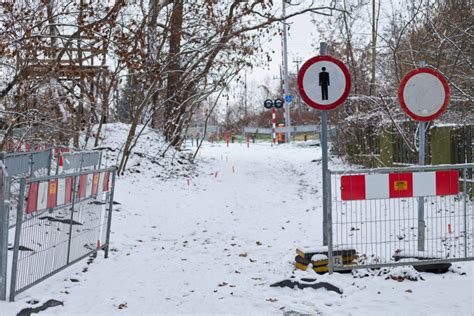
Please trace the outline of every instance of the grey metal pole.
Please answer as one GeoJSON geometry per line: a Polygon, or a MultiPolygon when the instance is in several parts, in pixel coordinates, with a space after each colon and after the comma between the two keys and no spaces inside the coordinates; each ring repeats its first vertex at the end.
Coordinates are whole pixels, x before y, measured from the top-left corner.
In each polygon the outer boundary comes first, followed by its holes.
{"type": "MultiPolygon", "coordinates": [[[[288,62],[288,58],[287,53],[288,55],[287,42],[287,28],[286,21],[283,21],[283,46],[284,78],[284,94],[285,103],[284,101],[285,107],[285,117],[286,137],[286,141],[288,144],[291,140],[291,126],[290,105],[291,101],[289,102],[286,101],[286,96],[289,95],[289,85],[288,62]]],[[[286,16],[286,0],[282,0],[282,7],[283,5],[282,12],[283,16],[286,16]]]]}
{"type": "Polygon", "coordinates": [[[467,224],[467,205],[469,197],[469,195],[467,192],[467,169],[463,167],[463,205],[463,217],[464,237],[464,257],[466,258],[468,257],[468,253],[467,249],[468,245],[468,238],[469,234],[467,224]]]}
{"type": "Polygon", "coordinates": [[[33,166],[34,162],[33,159],[33,155],[31,152],[29,155],[29,176],[32,177],[33,177],[33,166]]]}
{"type": "Polygon", "coordinates": [[[49,150],[49,160],[48,164],[47,175],[50,176],[51,174],[51,168],[53,156],[54,154],[52,146],[49,150]]]}
{"type": "Polygon", "coordinates": [[[72,202],[70,210],[71,210],[70,221],[68,240],[66,263],[69,264],[70,262],[70,256],[72,240],[74,214],[76,205],[79,201],[78,187],[80,183],[80,180],[81,176],[79,175],[80,176],[75,176],[73,177],[72,190],[72,202]],[[77,181],[77,178],[79,178],[79,181],[77,181]]]}
{"type": "Polygon", "coordinates": [[[107,223],[106,240],[106,247],[104,251],[105,251],[104,258],[108,258],[110,245],[110,240],[111,224],[113,209],[113,203],[115,187],[116,175],[116,169],[114,169],[112,173],[112,179],[110,188],[109,205],[109,214],[107,223]]]}
{"type": "Polygon", "coordinates": [[[9,224],[8,211],[9,206],[6,204],[5,197],[5,178],[4,167],[2,163],[0,170],[0,300],[6,301],[7,275],[7,268],[8,262],[7,258],[8,254],[8,236],[9,224]]]}
{"type": "Polygon", "coordinates": [[[333,233],[332,226],[332,206],[330,196],[331,198],[331,173],[327,169],[326,176],[326,181],[327,189],[326,194],[328,198],[326,203],[328,211],[327,214],[327,230],[328,252],[328,256],[329,274],[332,274],[334,270],[333,246],[332,231],[333,233]]]}
{"type": "MultiPolygon", "coordinates": [[[[323,198],[323,245],[328,245],[328,232],[327,221],[329,201],[330,197],[328,195],[329,191],[327,178],[328,170],[328,144],[327,140],[328,128],[327,124],[328,118],[328,111],[321,111],[321,138],[322,160],[322,172],[323,198]]],[[[324,42],[320,42],[320,55],[326,55],[326,50],[327,44],[324,42]]]]}
{"type": "Polygon", "coordinates": [[[17,214],[15,231],[14,248],[13,256],[12,261],[12,267],[10,287],[9,298],[10,301],[14,301],[15,295],[16,284],[18,263],[19,252],[19,248],[21,233],[23,217],[23,206],[25,195],[26,179],[22,177],[20,184],[20,189],[19,200],[17,208],[17,214]]]}
{"type": "MultiPolygon", "coordinates": [[[[424,207],[424,197],[419,197],[418,200],[418,251],[424,251],[425,235],[424,207]]],[[[418,130],[419,128],[419,165],[421,166],[425,165],[425,133],[426,123],[420,120],[418,130]]],[[[420,67],[423,67],[427,64],[422,60],[419,64],[420,67]]]]}
{"type": "MultiPolygon", "coordinates": [[[[424,209],[424,197],[419,197],[418,200],[418,251],[424,251],[425,233],[424,209]]],[[[419,122],[419,165],[425,165],[425,130],[426,122],[419,122]]]]}

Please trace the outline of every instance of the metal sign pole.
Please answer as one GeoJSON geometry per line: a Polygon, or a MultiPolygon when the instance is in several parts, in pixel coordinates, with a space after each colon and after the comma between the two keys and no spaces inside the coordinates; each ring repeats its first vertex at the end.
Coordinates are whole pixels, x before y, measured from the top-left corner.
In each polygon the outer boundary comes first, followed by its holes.
{"type": "Polygon", "coordinates": [[[6,301],[7,275],[7,268],[8,262],[7,258],[8,254],[8,240],[9,218],[9,205],[5,201],[5,187],[4,168],[3,163],[0,167],[0,300],[6,301]]]}
{"type": "MultiPolygon", "coordinates": [[[[328,189],[327,177],[328,171],[328,153],[327,130],[328,112],[323,110],[321,113],[321,137],[322,161],[322,170],[323,202],[323,245],[328,245],[327,217],[328,213],[328,202],[330,197],[328,195],[329,190],[328,189]]],[[[327,44],[324,42],[320,42],[320,55],[326,55],[326,50],[327,44]]]]}
{"type": "MultiPolygon", "coordinates": [[[[424,197],[419,197],[418,200],[418,251],[424,251],[425,235],[424,207],[424,197]]],[[[420,120],[418,130],[419,128],[419,166],[425,165],[425,131],[426,123],[420,120]]],[[[425,67],[426,65],[425,61],[421,61],[419,64],[420,67],[425,67]]]]}
{"type": "MultiPolygon", "coordinates": [[[[290,94],[289,87],[288,61],[287,50],[288,52],[287,45],[287,28],[286,21],[283,21],[283,62],[284,70],[283,68],[284,74],[284,89],[285,111],[285,117],[286,137],[285,142],[288,143],[291,141],[291,125],[290,106],[291,100],[287,100],[287,96],[290,94]]],[[[287,0],[283,0],[282,7],[282,11],[283,17],[286,16],[286,4],[287,0]]]]}
{"type": "MultiPolygon", "coordinates": [[[[418,200],[418,251],[424,251],[425,233],[424,209],[424,197],[419,197],[418,200]]],[[[424,121],[420,121],[419,124],[419,165],[425,165],[425,128],[426,124],[424,121]]]]}

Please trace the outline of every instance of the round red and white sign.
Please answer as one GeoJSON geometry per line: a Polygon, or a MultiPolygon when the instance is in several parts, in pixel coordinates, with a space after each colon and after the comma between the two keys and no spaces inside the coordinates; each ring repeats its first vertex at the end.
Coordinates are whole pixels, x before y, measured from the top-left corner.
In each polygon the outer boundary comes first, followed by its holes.
{"type": "Polygon", "coordinates": [[[445,78],[438,72],[430,68],[419,68],[408,73],[401,81],[398,94],[400,105],[405,112],[412,118],[417,121],[429,121],[437,118],[444,113],[449,103],[450,93],[449,87],[445,78]]]}
{"type": "Polygon", "coordinates": [[[310,106],[316,109],[323,110],[330,110],[335,108],[342,104],[347,98],[350,92],[351,82],[349,71],[343,62],[331,56],[324,55],[313,57],[304,63],[298,74],[298,87],[301,98],[310,106]]]}

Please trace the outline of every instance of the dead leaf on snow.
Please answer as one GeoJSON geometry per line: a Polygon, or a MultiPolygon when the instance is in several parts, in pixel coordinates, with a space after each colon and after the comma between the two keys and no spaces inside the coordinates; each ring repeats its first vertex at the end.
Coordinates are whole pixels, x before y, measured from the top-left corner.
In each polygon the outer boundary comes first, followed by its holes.
{"type": "Polygon", "coordinates": [[[127,304],[128,303],[122,303],[118,305],[118,309],[124,309],[128,307],[127,304]]]}

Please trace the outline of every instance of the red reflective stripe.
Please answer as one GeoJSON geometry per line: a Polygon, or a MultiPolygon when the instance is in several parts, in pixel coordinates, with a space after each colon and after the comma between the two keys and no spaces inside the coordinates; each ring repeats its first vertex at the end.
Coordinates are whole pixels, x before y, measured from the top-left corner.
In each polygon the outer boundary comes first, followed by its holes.
{"type": "Polygon", "coordinates": [[[79,198],[84,198],[86,196],[87,178],[87,174],[80,176],[79,187],[79,198]]]}
{"type": "Polygon", "coordinates": [[[58,181],[57,179],[53,179],[49,181],[48,188],[47,204],[47,208],[53,208],[57,206],[57,199],[58,185],[58,181]]]}
{"type": "Polygon", "coordinates": [[[365,175],[352,175],[350,176],[341,176],[341,200],[366,200],[366,194],[365,175]]]}
{"type": "Polygon", "coordinates": [[[390,173],[389,176],[389,192],[390,198],[413,197],[413,177],[412,173],[390,173]]]}
{"type": "Polygon", "coordinates": [[[436,195],[455,195],[459,193],[459,175],[458,171],[454,170],[448,171],[436,171],[436,195]]]}
{"type": "Polygon", "coordinates": [[[27,200],[26,213],[29,214],[33,213],[33,212],[37,211],[37,200],[38,196],[39,182],[32,182],[29,187],[27,200]]]}
{"type": "Polygon", "coordinates": [[[109,190],[109,180],[110,172],[106,171],[108,172],[105,172],[104,179],[103,188],[103,192],[108,192],[109,190]]]}
{"type": "Polygon", "coordinates": [[[65,194],[65,204],[68,204],[72,202],[72,195],[73,179],[72,177],[68,177],[67,179],[66,177],[65,194]]]}
{"type": "Polygon", "coordinates": [[[94,173],[93,177],[92,188],[92,196],[97,196],[98,191],[99,179],[100,174],[98,173],[94,173]]]}

